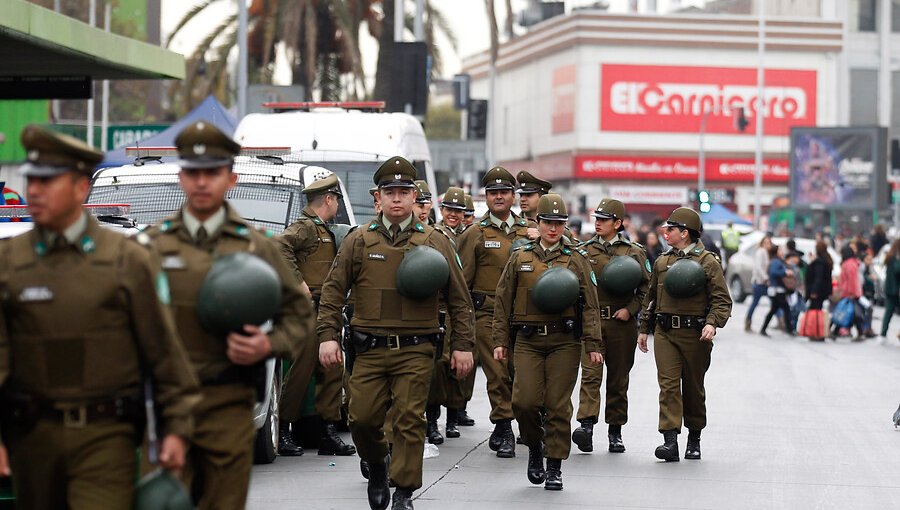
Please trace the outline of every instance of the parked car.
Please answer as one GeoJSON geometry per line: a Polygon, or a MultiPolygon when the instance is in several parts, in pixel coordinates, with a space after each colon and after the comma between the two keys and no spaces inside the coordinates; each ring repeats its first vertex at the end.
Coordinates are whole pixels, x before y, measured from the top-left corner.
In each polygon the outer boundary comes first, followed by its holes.
{"type": "MultiPolygon", "coordinates": [[[[235,160],[234,171],[238,176],[238,183],[226,196],[229,202],[245,220],[256,226],[280,233],[298,217],[307,203],[302,188],[330,171],[321,167],[286,161],[279,157],[256,157],[240,156],[235,160]]],[[[182,207],[185,197],[178,180],[179,165],[152,161],[141,164],[103,169],[95,174],[87,203],[130,203],[130,214],[140,225],[153,225],[182,207]]],[[[273,462],[277,454],[279,426],[278,406],[283,378],[280,362],[271,358],[266,364],[266,380],[271,381],[263,399],[257,403],[254,412],[254,424],[257,430],[254,452],[254,462],[262,464],[273,462]]],[[[356,225],[356,218],[343,182],[339,176],[339,184],[343,193],[335,223],[356,225]]]]}
{"type": "MultiPolygon", "coordinates": [[[[753,263],[753,256],[764,234],[760,232],[753,232],[741,237],[741,248],[731,257],[725,272],[725,278],[730,290],[732,298],[735,302],[743,302],[746,297],[752,294],[751,280],[753,263]]],[[[811,261],[811,256],[815,251],[815,239],[794,238],[797,249],[803,254],[801,259],[808,263],[811,261]]],[[[835,283],[840,273],[840,256],[830,247],[828,251],[834,262],[832,277],[835,283]]],[[[773,243],[780,246],[786,244],[789,238],[783,237],[773,237],[773,243]]]]}

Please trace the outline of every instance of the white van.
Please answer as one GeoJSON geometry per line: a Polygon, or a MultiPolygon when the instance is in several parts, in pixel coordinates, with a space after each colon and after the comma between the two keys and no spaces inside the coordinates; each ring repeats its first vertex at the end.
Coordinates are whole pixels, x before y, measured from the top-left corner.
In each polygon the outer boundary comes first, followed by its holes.
{"type": "Polygon", "coordinates": [[[291,161],[328,168],[339,176],[348,190],[352,208],[359,222],[368,222],[374,215],[372,198],[368,191],[373,185],[373,174],[381,163],[394,156],[401,156],[407,159],[417,168],[418,178],[426,181],[434,194],[438,196],[430,154],[423,128],[416,118],[404,113],[382,113],[384,102],[359,102],[355,103],[271,103],[264,105],[279,113],[264,113],[250,114],[241,119],[233,138],[244,146],[290,147],[291,154],[282,156],[285,162],[291,161]]]}

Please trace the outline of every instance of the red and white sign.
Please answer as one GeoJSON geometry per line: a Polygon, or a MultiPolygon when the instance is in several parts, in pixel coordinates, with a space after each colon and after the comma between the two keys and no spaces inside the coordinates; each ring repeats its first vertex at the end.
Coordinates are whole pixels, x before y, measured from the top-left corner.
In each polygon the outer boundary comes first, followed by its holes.
{"type": "Polygon", "coordinates": [[[553,134],[557,134],[570,132],[574,131],[576,78],[576,69],[575,64],[554,69],[552,87],[553,93],[552,114],[551,125],[553,134]]]}
{"type": "MultiPolygon", "coordinates": [[[[698,158],[667,157],[597,156],[575,156],[574,178],[598,179],[659,180],[697,181],[698,176],[698,158]]],[[[749,182],[754,180],[755,164],[753,158],[737,159],[706,158],[706,167],[705,180],[712,182],[749,182]]],[[[763,160],[763,181],[769,183],[787,183],[789,179],[789,161],[785,159],[763,160]]]]}
{"type": "Polygon", "coordinates": [[[658,186],[608,186],[608,195],[616,198],[621,201],[628,204],[660,204],[664,205],[683,204],[688,201],[688,190],[684,187],[658,186]]]}
{"type": "MultiPolygon", "coordinates": [[[[744,133],[755,133],[755,121],[758,101],[757,70],[753,68],[736,68],[602,64],[601,69],[601,101],[600,130],[607,131],[699,133],[702,116],[707,112],[706,133],[739,134],[734,126],[733,109],[742,107],[750,123],[744,133]]],[[[794,70],[766,69],[764,80],[764,134],[787,136],[792,126],[816,126],[816,95],[817,73],[811,70],[794,70]]]]}

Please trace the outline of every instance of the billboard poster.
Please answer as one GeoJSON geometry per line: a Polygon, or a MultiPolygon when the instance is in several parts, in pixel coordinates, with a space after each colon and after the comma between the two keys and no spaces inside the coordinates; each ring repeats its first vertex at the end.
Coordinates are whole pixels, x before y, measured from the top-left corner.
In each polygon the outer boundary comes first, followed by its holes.
{"type": "MultiPolygon", "coordinates": [[[[757,73],[756,68],[601,64],[601,96],[600,127],[602,131],[692,133],[699,131],[704,112],[708,112],[706,133],[736,134],[733,113],[735,108],[744,108],[745,116],[750,122],[744,133],[754,135],[758,100],[757,73]]],[[[814,126],[817,122],[817,73],[813,70],[766,69],[764,79],[764,134],[769,135],[787,136],[793,126],[814,126]]]]}
{"type": "Polygon", "coordinates": [[[878,127],[841,127],[837,128],[796,128],[791,131],[791,170],[790,191],[792,207],[800,209],[809,208],[820,208],[864,210],[873,210],[886,205],[886,130],[878,127]]]}

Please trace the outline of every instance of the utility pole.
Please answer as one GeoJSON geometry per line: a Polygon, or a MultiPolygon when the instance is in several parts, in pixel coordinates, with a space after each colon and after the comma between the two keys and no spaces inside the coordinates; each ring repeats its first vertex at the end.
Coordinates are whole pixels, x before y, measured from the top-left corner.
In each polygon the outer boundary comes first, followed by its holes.
{"type": "MultiPolygon", "coordinates": [[[[106,79],[102,81],[101,126],[101,145],[100,150],[105,152],[108,148],[108,136],[109,114],[109,80],[106,79]]],[[[111,28],[111,3],[107,0],[104,7],[104,28],[106,32],[110,32],[111,28]]]]}
{"type": "Polygon", "coordinates": [[[758,34],[758,57],[757,80],[758,85],[756,111],[756,142],[754,188],[755,199],[754,210],[754,225],[758,230],[761,226],[761,212],[762,202],[761,198],[763,166],[763,152],[765,104],[764,62],[765,44],[765,8],[766,0],[758,1],[759,9],[758,34]]]}
{"type": "MultiPolygon", "coordinates": [[[[91,80],[91,98],[88,99],[87,110],[87,118],[86,125],[87,123],[86,143],[92,147],[94,144],[94,102],[93,97],[94,85],[91,80]]],[[[89,25],[92,27],[96,26],[96,0],[90,0],[89,5],[89,25]]]]}
{"type": "Polygon", "coordinates": [[[238,120],[242,119],[246,114],[247,108],[248,68],[248,13],[246,0],[238,0],[238,36],[239,54],[237,80],[238,78],[238,120]]]}

